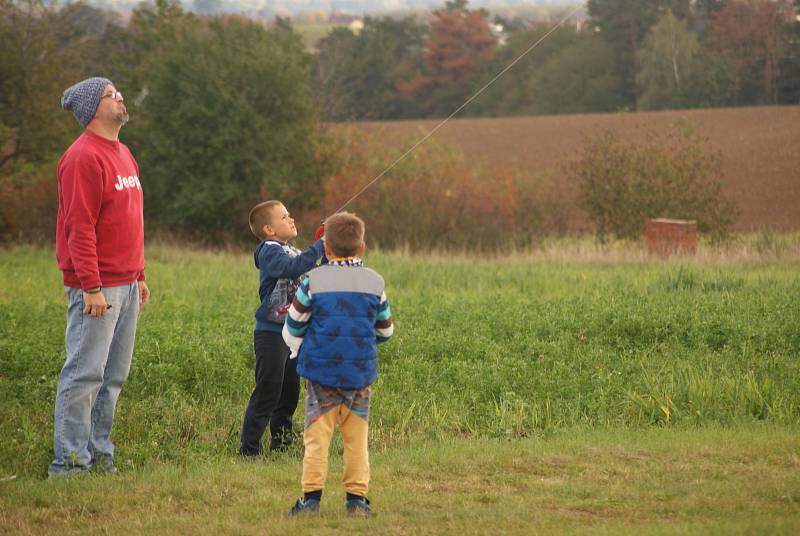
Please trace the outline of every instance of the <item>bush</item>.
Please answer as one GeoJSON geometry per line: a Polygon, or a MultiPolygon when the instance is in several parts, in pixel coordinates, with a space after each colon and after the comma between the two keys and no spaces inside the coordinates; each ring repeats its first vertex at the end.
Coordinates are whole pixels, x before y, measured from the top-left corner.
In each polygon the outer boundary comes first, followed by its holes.
{"type": "Polygon", "coordinates": [[[6,173],[0,174],[0,243],[12,242],[29,243],[52,243],[55,238],[55,231],[58,202],[55,162],[43,164],[17,164],[6,173]]]}
{"type": "MultiPolygon", "coordinates": [[[[526,246],[562,229],[558,222],[566,208],[553,191],[545,177],[520,175],[505,169],[483,169],[454,148],[431,138],[358,196],[346,209],[363,217],[367,223],[369,244],[385,248],[410,247],[416,250],[430,250],[434,249],[488,251],[517,246],[526,246]]],[[[342,128],[339,132],[339,172],[323,181],[323,213],[329,216],[368,184],[402,154],[381,144],[379,135],[358,135],[355,130],[342,128]]],[[[323,217],[316,212],[304,218],[309,223],[323,217]]],[[[404,145],[411,146],[415,139],[404,145]]]]}
{"type": "Polygon", "coordinates": [[[607,131],[587,141],[578,159],[567,164],[567,172],[576,179],[580,189],[581,200],[595,226],[598,237],[603,241],[609,233],[624,239],[637,239],[643,235],[646,219],[664,217],[697,221],[698,230],[717,240],[725,238],[729,234],[737,212],[736,207],[722,195],[721,172],[721,154],[711,148],[685,124],[674,124],[665,132],[648,131],[643,142],[634,143],[621,140],[617,134],[607,131]]]}

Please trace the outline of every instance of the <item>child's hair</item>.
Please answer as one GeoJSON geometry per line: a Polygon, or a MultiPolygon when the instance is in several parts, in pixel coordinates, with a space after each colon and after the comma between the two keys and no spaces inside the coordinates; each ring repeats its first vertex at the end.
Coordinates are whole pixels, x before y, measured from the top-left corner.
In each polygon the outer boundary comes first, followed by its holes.
{"type": "Polygon", "coordinates": [[[356,255],[360,246],[364,240],[365,225],[363,221],[354,214],[346,212],[341,212],[331,216],[324,221],[325,230],[324,233],[325,241],[336,256],[341,257],[348,257],[356,255]]]}
{"type": "Polygon", "coordinates": [[[249,226],[254,235],[260,239],[264,239],[263,227],[271,222],[272,211],[277,206],[283,204],[279,201],[275,200],[270,200],[258,204],[251,209],[249,215],[249,226]]]}

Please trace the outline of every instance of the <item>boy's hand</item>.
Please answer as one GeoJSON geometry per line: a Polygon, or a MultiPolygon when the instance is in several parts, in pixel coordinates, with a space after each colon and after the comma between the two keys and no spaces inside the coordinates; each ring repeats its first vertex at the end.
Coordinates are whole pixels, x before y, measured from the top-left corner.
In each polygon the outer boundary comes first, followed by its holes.
{"type": "Polygon", "coordinates": [[[315,233],[314,237],[314,241],[316,241],[323,237],[324,233],[324,224],[323,224],[318,227],[318,228],[315,233]]]}

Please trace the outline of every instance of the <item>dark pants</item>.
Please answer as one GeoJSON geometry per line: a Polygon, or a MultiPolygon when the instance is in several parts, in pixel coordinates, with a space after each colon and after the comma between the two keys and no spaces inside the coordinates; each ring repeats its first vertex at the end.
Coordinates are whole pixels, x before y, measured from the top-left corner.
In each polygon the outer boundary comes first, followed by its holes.
{"type": "Polygon", "coordinates": [[[255,367],[255,386],[245,413],[241,436],[240,455],[257,455],[261,453],[261,439],[269,423],[271,436],[270,449],[286,449],[292,442],[292,417],[298,404],[300,386],[296,368],[296,359],[289,359],[289,351],[280,333],[265,331],[254,331],[255,367]]]}

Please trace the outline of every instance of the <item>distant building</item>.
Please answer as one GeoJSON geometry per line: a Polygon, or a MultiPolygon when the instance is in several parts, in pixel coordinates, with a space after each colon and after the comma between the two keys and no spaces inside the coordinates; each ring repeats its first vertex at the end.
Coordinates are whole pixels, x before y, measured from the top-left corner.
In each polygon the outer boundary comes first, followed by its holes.
{"type": "Polygon", "coordinates": [[[504,46],[507,42],[507,34],[503,25],[499,23],[490,22],[489,27],[492,34],[497,40],[497,41],[500,46],[504,46]]]}
{"type": "Polygon", "coordinates": [[[349,25],[360,18],[356,15],[347,13],[337,12],[332,12],[328,18],[328,22],[331,24],[342,25],[349,25]]]}

